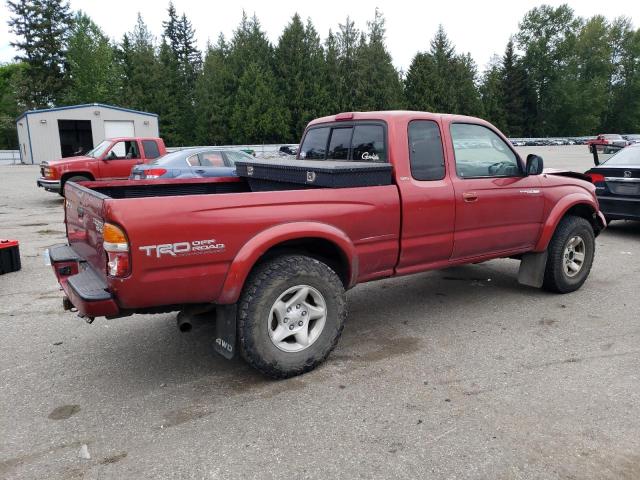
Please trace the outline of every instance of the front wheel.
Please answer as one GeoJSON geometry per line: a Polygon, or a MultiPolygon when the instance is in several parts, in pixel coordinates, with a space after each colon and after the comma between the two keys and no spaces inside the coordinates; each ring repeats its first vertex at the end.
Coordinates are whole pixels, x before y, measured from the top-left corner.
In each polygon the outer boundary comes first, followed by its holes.
{"type": "Polygon", "coordinates": [[[284,255],[262,263],[251,275],[246,284],[239,304],[238,323],[240,350],[243,357],[248,363],[266,375],[276,378],[285,378],[308,372],[324,361],[335,346],[343,329],[346,313],[346,301],[344,287],[339,277],[330,267],[318,260],[300,255],[284,255]]]}
{"type": "Polygon", "coordinates": [[[569,293],[579,289],[588,277],[593,261],[595,250],[595,237],[592,225],[585,218],[568,215],[561,220],[550,242],[548,249],[548,256],[543,285],[544,289],[559,293],[569,293]]]}
{"type": "Polygon", "coordinates": [[[75,182],[79,182],[90,181],[90,178],[87,177],[82,175],[74,175],[64,181],[64,183],[61,182],[61,184],[59,192],[58,192],[60,196],[64,197],[64,187],[66,183],[70,181],[75,182]]]}

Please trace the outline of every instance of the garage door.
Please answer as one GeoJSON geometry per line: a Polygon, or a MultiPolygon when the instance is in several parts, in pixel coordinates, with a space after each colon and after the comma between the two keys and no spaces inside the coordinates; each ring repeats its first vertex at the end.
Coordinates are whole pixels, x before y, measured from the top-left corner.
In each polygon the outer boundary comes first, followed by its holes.
{"type": "Polygon", "coordinates": [[[104,121],[105,134],[105,138],[109,139],[119,137],[131,137],[135,136],[134,121],[104,121]]]}

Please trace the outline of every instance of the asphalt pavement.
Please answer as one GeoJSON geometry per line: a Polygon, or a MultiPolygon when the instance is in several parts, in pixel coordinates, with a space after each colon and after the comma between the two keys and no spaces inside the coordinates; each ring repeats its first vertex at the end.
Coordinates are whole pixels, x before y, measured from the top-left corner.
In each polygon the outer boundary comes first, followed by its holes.
{"type": "MultiPolygon", "coordinates": [[[[0,236],[21,240],[22,271],[0,276],[0,479],[179,479],[366,478],[636,480],[640,476],[640,223],[615,222],[597,240],[597,252],[591,276],[580,291],[566,295],[551,294],[517,284],[517,261],[501,260],[360,285],[348,293],[349,316],[340,344],[324,365],[309,374],[283,381],[267,380],[239,360],[227,361],[213,353],[211,324],[182,335],[176,327],[175,314],[141,315],[112,320],[97,319],[92,325],[62,310],[60,293],[52,271],[43,264],[42,253],[47,246],[65,241],[61,197],[36,188],[36,166],[0,166],[0,236]]],[[[585,171],[591,162],[585,146],[521,148],[522,153],[541,152],[547,166],[585,171]]]]}

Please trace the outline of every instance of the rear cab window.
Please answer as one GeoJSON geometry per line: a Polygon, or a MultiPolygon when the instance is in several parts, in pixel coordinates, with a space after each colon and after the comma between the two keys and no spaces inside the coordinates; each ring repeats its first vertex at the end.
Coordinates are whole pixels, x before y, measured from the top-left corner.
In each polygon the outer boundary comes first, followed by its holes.
{"type": "Polygon", "coordinates": [[[382,122],[368,121],[360,122],[341,122],[328,125],[315,126],[308,129],[303,139],[299,152],[299,159],[308,160],[335,160],[361,162],[376,162],[387,163],[386,127],[382,122]]]}
{"type": "Polygon", "coordinates": [[[154,159],[160,156],[159,148],[155,140],[142,140],[143,150],[144,150],[145,158],[150,159],[154,159]]]}

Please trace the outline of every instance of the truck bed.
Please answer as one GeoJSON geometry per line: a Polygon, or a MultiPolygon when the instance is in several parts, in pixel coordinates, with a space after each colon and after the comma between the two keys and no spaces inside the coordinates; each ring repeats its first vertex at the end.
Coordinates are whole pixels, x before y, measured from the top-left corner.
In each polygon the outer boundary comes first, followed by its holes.
{"type": "MultiPolygon", "coordinates": [[[[400,229],[400,200],[397,185],[356,188],[288,190],[251,192],[246,181],[238,178],[199,179],[156,181],[131,181],[67,183],[65,204],[67,235],[71,248],[81,259],[80,263],[93,270],[122,312],[166,305],[219,302],[231,265],[242,260],[246,246],[253,256],[266,248],[261,240],[269,233],[275,242],[303,236],[320,241],[338,234],[359,264],[352,277],[345,278],[346,284],[392,275],[398,257],[400,229]],[[102,233],[105,223],[123,226],[129,242],[131,257],[131,274],[124,278],[114,278],[107,275],[102,233]],[[217,245],[213,250],[165,253],[176,245],[195,245],[197,241],[217,245]],[[254,240],[260,249],[249,248],[254,240]]],[[[232,296],[240,292],[225,292],[232,296]]]]}

